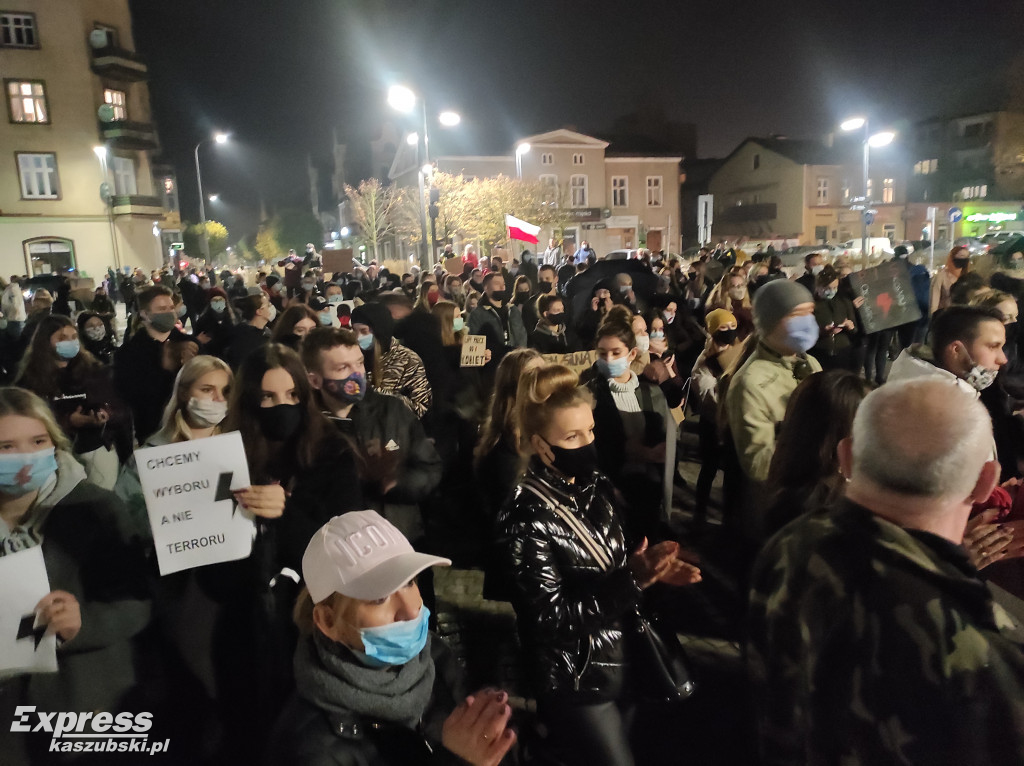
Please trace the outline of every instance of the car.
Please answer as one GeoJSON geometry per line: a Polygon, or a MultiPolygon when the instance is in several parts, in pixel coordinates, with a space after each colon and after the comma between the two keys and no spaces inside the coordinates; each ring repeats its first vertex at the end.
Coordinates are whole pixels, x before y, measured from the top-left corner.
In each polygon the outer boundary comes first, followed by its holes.
{"type": "MultiPolygon", "coordinates": [[[[878,256],[892,255],[893,251],[893,246],[889,239],[885,237],[868,237],[868,249],[869,255],[878,256]]],[[[847,240],[840,245],[846,251],[845,255],[861,255],[863,250],[862,245],[862,238],[858,238],[847,240]]]]}
{"type": "Polygon", "coordinates": [[[830,255],[829,247],[825,245],[799,245],[787,248],[778,254],[781,259],[783,267],[790,268],[803,267],[807,255],[814,253],[819,253],[826,257],[830,255]]]}

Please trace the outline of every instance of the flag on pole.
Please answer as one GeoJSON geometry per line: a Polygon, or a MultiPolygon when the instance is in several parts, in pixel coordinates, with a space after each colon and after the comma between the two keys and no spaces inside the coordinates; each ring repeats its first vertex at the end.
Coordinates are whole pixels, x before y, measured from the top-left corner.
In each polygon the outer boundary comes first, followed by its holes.
{"type": "Polygon", "coordinates": [[[527,222],[510,215],[506,214],[506,226],[508,230],[510,239],[522,241],[537,244],[540,227],[527,222]]]}

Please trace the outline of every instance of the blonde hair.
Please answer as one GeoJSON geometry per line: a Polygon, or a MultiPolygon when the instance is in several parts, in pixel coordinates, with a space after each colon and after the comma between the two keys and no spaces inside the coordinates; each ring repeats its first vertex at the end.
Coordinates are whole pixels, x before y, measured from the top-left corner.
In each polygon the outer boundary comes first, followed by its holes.
{"type": "MultiPolygon", "coordinates": [[[[292,614],[293,620],[301,636],[311,636],[316,627],[313,615],[315,606],[322,604],[331,608],[335,615],[348,625],[354,625],[357,611],[362,602],[357,599],[335,592],[315,605],[307,587],[303,586],[296,600],[292,614]]],[[[363,648],[358,632],[353,627],[351,636],[347,636],[345,644],[351,648],[359,649],[363,648]]]]}
{"type": "Polygon", "coordinates": [[[488,414],[481,428],[481,436],[475,449],[474,454],[477,461],[483,459],[498,443],[504,437],[511,440],[515,433],[515,409],[521,377],[526,366],[535,359],[542,359],[542,355],[536,349],[526,348],[517,348],[504,356],[498,366],[496,373],[488,414]]]}
{"type": "Polygon", "coordinates": [[[541,434],[550,422],[557,411],[581,405],[593,408],[593,398],[588,389],[580,387],[578,374],[564,365],[546,365],[541,367],[528,370],[521,376],[515,414],[515,420],[518,432],[520,454],[527,457],[533,452],[529,437],[535,434],[541,434]]]}
{"type": "MultiPolygon", "coordinates": [[[[219,358],[207,355],[192,357],[179,371],[175,380],[173,392],[164,412],[160,429],[157,436],[168,443],[174,443],[191,440],[193,435],[187,420],[187,406],[190,398],[189,391],[196,381],[212,371],[221,371],[227,373],[229,385],[234,377],[229,366],[219,358]]],[[[216,426],[213,433],[220,433],[220,426],[216,426]]]]}
{"type": "Polygon", "coordinates": [[[47,403],[36,394],[24,388],[11,386],[0,388],[0,417],[12,415],[26,417],[40,421],[44,426],[50,438],[57,450],[72,452],[72,447],[68,439],[56,421],[52,411],[47,403]]]}

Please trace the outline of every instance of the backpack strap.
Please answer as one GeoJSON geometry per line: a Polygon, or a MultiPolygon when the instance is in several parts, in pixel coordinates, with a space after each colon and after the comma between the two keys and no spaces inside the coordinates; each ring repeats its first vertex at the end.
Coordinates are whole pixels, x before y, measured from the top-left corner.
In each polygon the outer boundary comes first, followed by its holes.
{"type": "Polygon", "coordinates": [[[584,547],[596,562],[601,570],[606,572],[612,569],[612,560],[610,554],[599,545],[587,531],[584,523],[567,508],[551,499],[548,493],[544,492],[542,487],[530,479],[525,479],[519,484],[522,488],[529,491],[541,499],[552,512],[561,519],[578,538],[584,547]]]}

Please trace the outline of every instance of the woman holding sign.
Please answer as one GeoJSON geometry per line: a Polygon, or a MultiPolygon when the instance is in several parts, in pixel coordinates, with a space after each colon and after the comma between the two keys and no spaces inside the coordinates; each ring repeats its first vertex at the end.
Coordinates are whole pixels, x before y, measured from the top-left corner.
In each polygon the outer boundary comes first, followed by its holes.
{"type": "MultiPolygon", "coordinates": [[[[35,608],[34,627],[58,636],[57,673],[37,673],[13,677],[0,684],[0,696],[5,704],[28,704],[44,711],[121,711],[127,693],[136,686],[136,639],[151,620],[145,561],[141,550],[125,529],[125,513],[118,497],[87,482],[85,471],[72,455],[70,445],[44,400],[23,388],[0,388],[0,558],[30,555],[30,549],[40,547],[51,591],[44,593],[35,608]]],[[[4,751],[3,763],[18,763],[18,754],[4,751]]],[[[0,658],[10,645],[0,643],[0,658]]]]}

